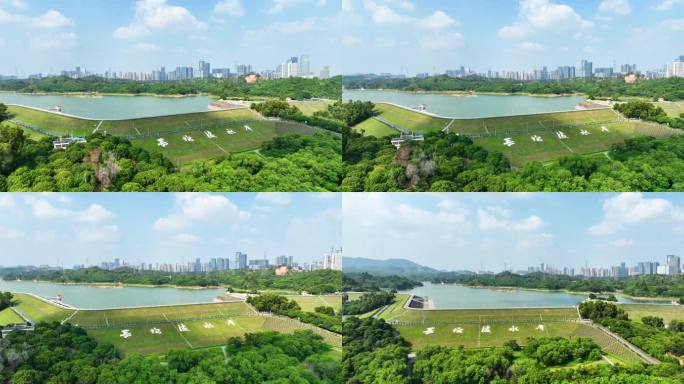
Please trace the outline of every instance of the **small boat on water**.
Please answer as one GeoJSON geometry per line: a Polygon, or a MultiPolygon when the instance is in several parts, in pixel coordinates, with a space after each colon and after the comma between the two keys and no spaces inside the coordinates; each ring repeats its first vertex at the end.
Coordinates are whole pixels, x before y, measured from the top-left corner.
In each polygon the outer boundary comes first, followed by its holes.
{"type": "Polygon", "coordinates": [[[63,107],[61,106],[63,105],[56,105],[48,110],[51,110],[49,111],[62,112],[63,107]]]}
{"type": "Polygon", "coordinates": [[[427,104],[423,103],[421,103],[418,107],[414,108],[420,111],[426,111],[427,109],[427,104]]]}

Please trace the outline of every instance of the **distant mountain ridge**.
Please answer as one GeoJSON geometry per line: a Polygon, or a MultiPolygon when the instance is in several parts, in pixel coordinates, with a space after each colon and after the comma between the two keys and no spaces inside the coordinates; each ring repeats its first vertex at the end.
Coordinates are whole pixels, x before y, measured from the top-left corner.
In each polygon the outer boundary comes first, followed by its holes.
{"type": "Polygon", "coordinates": [[[379,260],[357,257],[343,257],[343,272],[352,273],[366,272],[377,275],[392,275],[405,276],[423,274],[437,274],[445,272],[421,265],[409,260],[403,259],[393,259],[379,260]]]}

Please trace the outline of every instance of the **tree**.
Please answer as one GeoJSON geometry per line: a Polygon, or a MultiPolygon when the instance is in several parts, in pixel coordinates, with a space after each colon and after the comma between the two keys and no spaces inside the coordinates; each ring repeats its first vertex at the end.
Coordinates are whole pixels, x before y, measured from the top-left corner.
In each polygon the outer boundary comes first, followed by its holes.
{"type": "Polygon", "coordinates": [[[642,322],[643,323],[650,326],[658,328],[663,328],[664,326],[664,322],[662,318],[654,316],[646,316],[641,318],[642,322]]]}

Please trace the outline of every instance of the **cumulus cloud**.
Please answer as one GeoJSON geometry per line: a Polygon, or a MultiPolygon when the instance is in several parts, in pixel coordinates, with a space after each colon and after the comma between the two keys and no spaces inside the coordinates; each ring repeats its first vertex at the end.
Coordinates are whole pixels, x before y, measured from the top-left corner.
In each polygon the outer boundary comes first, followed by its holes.
{"type": "Polygon", "coordinates": [[[198,20],[192,14],[187,8],[168,4],[166,0],[137,0],[135,8],[135,17],[133,22],[128,25],[117,28],[114,32],[114,36],[119,39],[133,39],[142,37],[156,31],[171,32],[199,32],[207,30],[207,24],[198,20]]]}
{"type": "Polygon", "coordinates": [[[610,245],[617,248],[625,248],[633,246],[635,244],[635,240],[629,239],[619,238],[621,239],[617,239],[610,241],[610,245]]]}
{"type": "Polygon", "coordinates": [[[195,235],[186,233],[182,233],[177,235],[173,238],[176,242],[185,243],[197,243],[201,242],[201,238],[195,235]]]}
{"type": "Polygon", "coordinates": [[[62,50],[74,48],[77,45],[78,37],[74,32],[65,32],[63,33],[55,33],[47,35],[39,35],[31,38],[30,43],[31,48],[37,50],[62,50]]]}
{"type": "Polygon", "coordinates": [[[603,204],[603,211],[604,215],[601,222],[590,227],[589,232],[595,235],[609,235],[620,231],[629,226],[660,219],[668,220],[681,221],[684,219],[684,214],[679,208],[674,206],[670,201],[660,198],[648,198],[640,193],[623,193],[614,197],[605,200],[603,204]]]}
{"type": "MultiPolygon", "coordinates": [[[[31,208],[31,212],[33,216],[39,219],[59,219],[57,218],[69,219],[82,222],[96,223],[112,219],[115,215],[99,204],[92,204],[83,210],[76,210],[56,205],[47,198],[40,198],[33,196],[27,196],[24,200],[27,205],[31,208]]],[[[57,197],[54,201],[63,205],[67,203],[64,201],[59,202],[57,197]]]]}
{"type": "Polygon", "coordinates": [[[521,219],[516,220],[508,217],[500,212],[496,212],[492,209],[477,209],[478,216],[479,228],[482,230],[502,230],[523,231],[527,232],[536,230],[540,228],[544,225],[544,221],[538,216],[534,215],[521,219]]]}
{"type": "Polygon", "coordinates": [[[554,3],[549,0],[520,0],[519,19],[511,25],[505,26],[499,29],[498,35],[503,38],[519,38],[529,36],[541,31],[546,32],[558,32],[562,33],[575,32],[580,32],[592,27],[593,23],[583,18],[571,7],[567,5],[554,3]]]}
{"type": "Polygon", "coordinates": [[[599,11],[604,12],[611,13],[622,16],[629,14],[632,10],[628,0],[603,0],[599,6],[599,11]]]}
{"type": "Polygon", "coordinates": [[[670,10],[676,5],[684,5],[684,0],[662,0],[655,8],[660,11],[666,11],[670,10]]]}
{"type": "MultiPolygon", "coordinates": [[[[435,30],[441,30],[457,26],[458,21],[444,12],[440,10],[435,11],[429,16],[422,18],[399,13],[394,10],[386,3],[382,3],[371,0],[364,0],[364,9],[370,12],[372,21],[377,24],[404,24],[417,27],[422,29],[435,30]]],[[[406,10],[414,10],[411,8],[402,7],[406,10]]]]}
{"type": "Polygon", "coordinates": [[[241,17],[245,15],[245,12],[243,7],[239,0],[222,0],[215,5],[214,10],[215,13],[224,14],[228,15],[232,17],[241,17]]]}
{"type": "Polygon", "coordinates": [[[37,16],[29,16],[21,14],[8,12],[0,8],[0,22],[11,23],[20,25],[26,27],[26,26],[37,29],[47,29],[52,30],[72,26],[74,25],[73,21],[65,16],[57,10],[49,10],[42,14],[37,16]]]}
{"type": "Polygon", "coordinates": [[[260,192],[255,197],[256,201],[273,205],[285,206],[290,204],[292,200],[291,195],[285,192],[270,192],[266,193],[260,192]]]}
{"type": "Polygon", "coordinates": [[[252,216],[249,212],[241,210],[231,201],[223,195],[203,194],[185,193],[175,194],[174,208],[168,216],[157,219],[153,226],[157,230],[176,230],[187,226],[194,222],[204,222],[225,223],[234,224],[248,219],[252,216]]]}
{"type": "Polygon", "coordinates": [[[327,1],[323,0],[272,0],[271,5],[272,6],[268,9],[268,13],[277,14],[288,8],[296,6],[308,5],[312,5],[320,7],[327,5],[327,1]]]}
{"type": "Polygon", "coordinates": [[[119,240],[121,236],[118,225],[107,225],[107,226],[87,228],[82,229],[78,230],[76,235],[78,240],[82,242],[113,242],[119,240]]]}

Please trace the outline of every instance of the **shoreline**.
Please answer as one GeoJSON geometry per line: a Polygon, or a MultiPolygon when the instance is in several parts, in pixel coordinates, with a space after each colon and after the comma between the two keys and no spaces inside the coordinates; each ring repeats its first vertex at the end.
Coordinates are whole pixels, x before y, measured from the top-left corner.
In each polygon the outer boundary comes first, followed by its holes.
{"type": "Polygon", "coordinates": [[[634,296],[624,293],[621,291],[596,293],[587,291],[571,291],[567,289],[561,289],[557,290],[540,288],[530,288],[506,286],[486,286],[482,285],[474,286],[459,284],[448,284],[478,289],[488,289],[506,291],[526,291],[537,292],[560,293],[564,293],[577,296],[587,296],[592,293],[599,295],[608,295],[612,294],[616,296],[621,296],[628,299],[639,302],[642,301],[645,303],[615,303],[618,304],[647,304],[662,305],[658,303],[647,303],[652,301],[662,302],[669,305],[674,305],[670,302],[678,300],[678,298],[672,297],[656,297],[634,296]]]}
{"type": "Polygon", "coordinates": [[[342,91],[357,91],[361,92],[366,91],[393,92],[411,94],[431,94],[442,95],[472,97],[481,96],[522,96],[546,98],[554,98],[578,96],[586,96],[586,94],[580,93],[549,94],[537,94],[526,92],[515,93],[497,92],[460,91],[409,91],[397,89],[345,89],[342,91]]]}
{"type": "Polygon", "coordinates": [[[145,97],[176,98],[185,98],[205,96],[217,100],[221,97],[208,93],[186,94],[166,94],[144,93],[135,94],[133,93],[110,93],[88,92],[83,91],[77,92],[20,92],[16,91],[0,90],[0,94],[5,93],[29,96],[61,96],[81,98],[100,98],[106,96],[136,97],[140,96],[145,97]]]}

